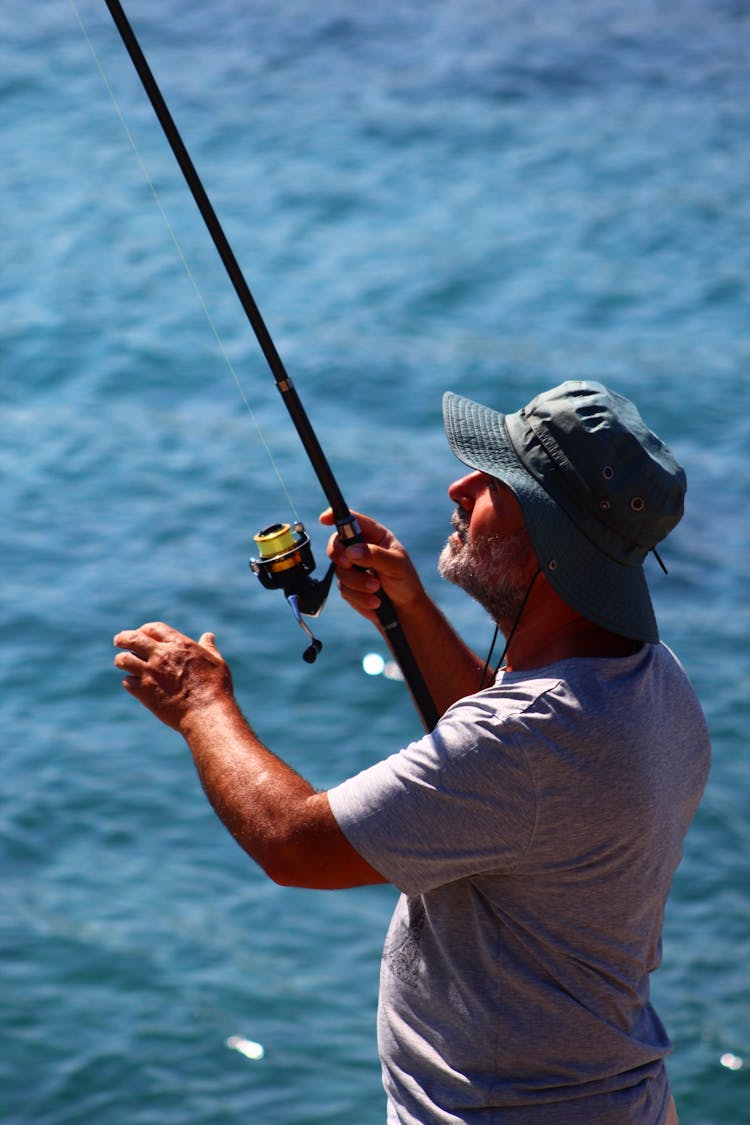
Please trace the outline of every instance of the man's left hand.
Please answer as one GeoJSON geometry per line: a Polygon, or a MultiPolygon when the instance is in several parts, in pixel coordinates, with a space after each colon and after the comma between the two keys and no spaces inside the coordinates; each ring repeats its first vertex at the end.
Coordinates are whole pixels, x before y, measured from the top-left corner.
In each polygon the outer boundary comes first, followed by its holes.
{"type": "Polygon", "coordinates": [[[139,629],[122,631],[114,637],[115,646],[126,651],[116,654],[115,665],[127,674],[123,687],[167,725],[182,733],[184,721],[191,712],[221,700],[234,697],[230,669],[217,648],[213,633],[204,633],[197,642],[162,622],[153,622],[142,625],[139,629]]]}

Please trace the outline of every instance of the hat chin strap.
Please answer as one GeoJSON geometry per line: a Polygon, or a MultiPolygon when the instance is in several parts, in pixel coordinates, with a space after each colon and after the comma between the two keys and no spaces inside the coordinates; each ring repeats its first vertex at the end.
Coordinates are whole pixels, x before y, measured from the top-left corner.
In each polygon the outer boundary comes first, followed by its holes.
{"type": "Polygon", "coordinates": [[[655,557],[664,574],[668,575],[668,570],[665,564],[657,551],[656,546],[652,546],[651,550],[655,557]]]}
{"type": "MultiPolygon", "coordinates": [[[[541,571],[539,566],[533,576],[527,588],[515,619],[498,662],[499,668],[503,665],[507,652],[519,625],[533,587],[541,571]]],[[[499,630],[499,624],[496,623],[491,645],[485,662],[479,686],[480,691],[484,688],[499,630]]]]}

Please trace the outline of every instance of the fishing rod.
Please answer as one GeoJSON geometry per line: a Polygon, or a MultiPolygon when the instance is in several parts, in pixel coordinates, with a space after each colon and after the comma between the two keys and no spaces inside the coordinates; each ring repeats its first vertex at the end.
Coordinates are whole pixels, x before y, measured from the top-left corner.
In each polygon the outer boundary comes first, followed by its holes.
{"type": "MultiPolygon", "coordinates": [[[[347,547],[364,539],[357,520],[348,507],[295,388],[286,370],[146,59],[119,0],[104,0],[218,252],[273,375],[278,389],[330,506],[339,535],[347,547]]],[[[284,523],[273,524],[254,536],[260,556],[249,564],[265,588],[282,589],[298,623],[311,640],[303,659],[313,663],[322,646],[302,619],[302,615],[316,617],[323,607],[333,578],[333,564],[321,581],[311,577],[315,567],[309,539],[302,524],[298,521],[293,527],[284,523]]],[[[400,624],[390,598],[381,590],[377,618],[428,731],[436,725],[439,714],[400,624]]]]}

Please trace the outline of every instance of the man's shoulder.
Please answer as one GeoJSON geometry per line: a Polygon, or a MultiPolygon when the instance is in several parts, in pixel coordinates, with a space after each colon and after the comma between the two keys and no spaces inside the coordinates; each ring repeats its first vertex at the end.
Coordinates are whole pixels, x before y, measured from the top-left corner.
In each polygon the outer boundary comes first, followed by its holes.
{"type": "Polygon", "coordinates": [[[520,726],[528,737],[537,722],[543,726],[545,739],[552,734],[556,723],[595,733],[601,721],[610,730],[621,723],[630,728],[644,723],[658,729],[661,724],[684,726],[684,720],[696,724],[696,730],[704,726],[701,707],[687,674],[673,652],[664,644],[644,644],[634,655],[618,658],[575,657],[532,670],[500,672],[492,685],[457,702],[446,713],[443,721],[459,731],[473,730],[498,735],[520,726]]]}

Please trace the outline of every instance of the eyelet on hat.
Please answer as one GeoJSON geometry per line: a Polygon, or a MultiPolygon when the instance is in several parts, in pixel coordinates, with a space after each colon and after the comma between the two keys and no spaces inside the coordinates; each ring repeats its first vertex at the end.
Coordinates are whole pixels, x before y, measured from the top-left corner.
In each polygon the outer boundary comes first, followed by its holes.
{"type": "Polygon", "coordinates": [[[643,498],[638,496],[632,498],[630,502],[630,506],[633,511],[638,512],[642,511],[645,507],[645,502],[643,498]]]}
{"type": "Polygon", "coordinates": [[[557,560],[553,559],[549,561],[548,566],[548,570],[552,571],[556,570],[557,566],[558,565],[557,560]]]}

